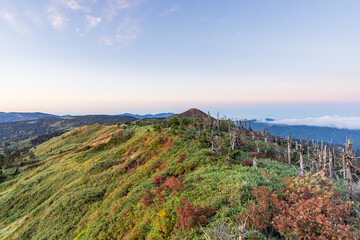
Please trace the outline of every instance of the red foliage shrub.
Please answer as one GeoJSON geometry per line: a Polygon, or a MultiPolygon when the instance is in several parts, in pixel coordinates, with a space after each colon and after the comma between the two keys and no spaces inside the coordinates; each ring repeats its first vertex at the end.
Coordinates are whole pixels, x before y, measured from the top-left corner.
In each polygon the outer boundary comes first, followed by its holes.
{"type": "Polygon", "coordinates": [[[253,161],[249,160],[247,160],[241,163],[243,166],[247,166],[252,167],[253,165],[253,161]]]}
{"type": "Polygon", "coordinates": [[[192,228],[198,227],[199,225],[197,224],[205,224],[207,220],[217,213],[217,209],[209,207],[205,207],[193,206],[188,200],[183,198],[182,201],[183,205],[179,207],[177,207],[177,211],[178,219],[176,225],[177,227],[182,229],[186,231],[192,228]]]}
{"type": "Polygon", "coordinates": [[[167,149],[173,145],[173,138],[169,138],[171,139],[166,139],[165,143],[164,148],[167,149]]]}
{"type": "Polygon", "coordinates": [[[159,167],[159,168],[161,171],[165,169],[166,167],[166,162],[163,162],[159,167]]]}
{"type": "Polygon", "coordinates": [[[183,189],[183,185],[181,180],[178,180],[174,177],[169,177],[171,178],[167,178],[165,182],[161,187],[163,190],[167,189],[171,191],[179,191],[183,189]]]}
{"type": "MultiPolygon", "coordinates": [[[[252,167],[253,165],[253,161],[251,160],[247,160],[241,163],[243,166],[247,166],[252,167]]],[[[261,167],[263,164],[260,162],[258,162],[257,165],[259,167],[261,167]]]]}
{"type": "Polygon", "coordinates": [[[154,180],[154,184],[157,185],[159,185],[163,183],[163,181],[164,183],[166,179],[164,177],[160,176],[161,177],[157,176],[156,176],[154,180]]]}
{"type": "Polygon", "coordinates": [[[179,158],[176,163],[180,163],[184,161],[186,157],[186,154],[181,154],[180,153],[179,158]]]}
{"type": "Polygon", "coordinates": [[[255,197],[255,201],[247,205],[248,213],[248,218],[247,222],[248,226],[254,227],[256,229],[266,234],[267,234],[271,231],[273,218],[277,215],[278,211],[279,201],[274,193],[267,191],[263,186],[258,188],[254,188],[252,191],[253,196],[255,197]]]}
{"type": "Polygon", "coordinates": [[[164,196],[163,196],[161,191],[163,190],[159,187],[157,187],[156,189],[155,187],[154,193],[155,191],[155,195],[157,198],[157,207],[160,207],[161,204],[164,199],[164,196]]]}
{"type": "Polygon", "coordinates": [[[157,206],[159,207],[164,199],[164,195],[162,194],[170,193],[174,194],[179,191],[183,189],[182,179],[181,175],[178,180],[174,177],[166,178],[166,179],[162,177],[156,177],[154,180],[156,185],[162,185],[160,186],[155,188],[154,192],[154,196],[158,197],[157,198],[157,206]]]}
{"type": "Polygon", "coordinates": [[[273,223],[275,228],[284,234],[292,234],[307,239],[353,239],[360,237],[360,231],[356,231],[351,224],[351,217],[352,203],[348,202],[341,202],[339,199],[339,194],[332,185],[330,180],[325,179],[319,176],[313,178],[309,173],[304,177],[291,178],[286,181],[286,190],[285,195],[281,201],[279,214],[274,219],[273,223]]]}
{"type": "Polygon", "coordinates": [[[285,181],[286,191],[283,196],[277,196],[273,193],[268,191],[263,187],[259,188],[254,188],[252,192],[255,199],[255,201],[247,205],[249,212],[248,225],[266,234],[277,229],[281,235],[286,238],[319,239],[357,239],[360,235],[360,231],[355,231],[354,224],[351,211],[352,203],[340,201],[339,194],[332,185],[330,180],[325,179],[319,176],[315,177],[308,174],[304,177],[291,178],[285,181]]]}
{"type": "Polygon", "coordinates": [[[148,206],[150,205],[152,201],[155,196],[152,192],[147,189],[145,189],[140,200],[140,203],[147,207],[148,206]]]}

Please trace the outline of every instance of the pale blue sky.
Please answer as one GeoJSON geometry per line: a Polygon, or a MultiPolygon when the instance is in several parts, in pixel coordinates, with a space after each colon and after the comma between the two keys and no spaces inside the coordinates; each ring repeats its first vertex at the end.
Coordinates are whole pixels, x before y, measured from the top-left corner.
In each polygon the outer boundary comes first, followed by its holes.
{"type": "Polygon", "coordinates": [[[327,115],[360,115],[360,2],[356,0],[336,1],[330,0],[304,1],[274,0],[242,0],[222,1],[200,0],[65,0],[0,0],[0,111],[37,111],[75,114],[136,112],[141,113],[181,111],[191,107],[199,107],[204,110],[219,111],[227,115],[296,117],[327,115]]]}

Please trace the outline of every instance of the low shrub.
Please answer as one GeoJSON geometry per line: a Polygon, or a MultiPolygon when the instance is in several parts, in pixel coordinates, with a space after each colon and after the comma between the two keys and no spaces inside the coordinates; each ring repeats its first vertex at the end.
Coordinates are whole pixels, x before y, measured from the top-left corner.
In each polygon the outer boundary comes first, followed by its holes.
{"type": "Polygon", "coordinates": [[[342,202],[338,193],[331,181],[320,176],[312,176],[308,174],[304,177],[299,176],[287,179],[285,182],[286,187],[285,192],[276,195],[272,192],[268,191],[263,187],[253,189],[252,193],[255,199],[254,201],[247,205],[249,218],[248,221],[248,226],[258,230],[267,235],[270,233],[278,234],[285,238],[324,239],[358,239],[360,235],[360,231],[355,230],[355,219],[352,214],[352,202],[342,202]]]}
{"type": "Polygon", "coordinates": [[[180,163],[184,161],[186,158],[186,154],[181,154],[180,153],[179,158],[176,163],[180,163]]]}
{"type": "Polygon", "coordinates": [[[209,218],[216,214],[217,210],[217,209],[209,207],[205,207],[193,206],[187,199],[183,198],[182,201],[183,206],[177,207],[177,213],[178,219],[176,223],[176,227],[183,229],[183,231],[187,231],[193,228],[199,227],[199,223],[201,224],[205,224],[209,218]]]}

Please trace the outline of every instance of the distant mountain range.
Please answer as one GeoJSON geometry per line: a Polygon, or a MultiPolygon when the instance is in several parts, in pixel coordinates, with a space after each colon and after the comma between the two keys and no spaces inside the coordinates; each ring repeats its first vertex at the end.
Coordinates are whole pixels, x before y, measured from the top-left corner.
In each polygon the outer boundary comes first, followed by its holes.
{"type": "Polygon", "coordinates": [[[150,118],[166,118],[171,116],[175,114],[173,113],[167,113],[151,114],[139,115],[139,114],[123,113],[125,114],[120,114],[115,116],[129,116],[134,117],[139,119],[150,118]]]}
{"type": "MultiPolygon", "coordinates": [[[[180,114],[169,113],[149,114],[142,115],[138,114],[127,113],[115,115],[99,115],[77,116],[58,116],[50,114],[37,112],[35,113],[19,113],[15,112],[9,113],[0,112],[0,142],[15,139],[33,136],[51,131],[66,131],[84,125],[98,123],[105,123],[112,124],[118,122],[131,122],[138,119],[159,118],[165,118],[173,116],[184,117],[201,117],[208,118],[207,114],[197,109],[192,109],[180,114]]],[[[268,129],[271,135],[286,137],[291,133],[293,138],[299,139],[309,137],[309,139],[327,142],[332,142],[335,144],[340,144],[345,142],[346,138],[352,138],[355,146],[360,149],[360,130],[338,129],[340,128],[297,125],[287,125],[274,123],[274,119],[268,118],[261,121],[255,120],[251,120],[253,130],[260,131],[264,128],[268,129]]]]}
{"type": "Polygon", "coordinates": [[[12,112],[8,113],[2,112],[0,112],[0,122],[7,122],[24,121],[42,118],[53,117],[58,117],[58,116],[50,114],[42,113],[38,112],[32,113],[28,113],[12,112]]]}
{"type": "MultiPolygon", "coordinates": [[[[11,112],[8,113],[4,112],[0,112],[0,123],[7,122],[15,122],[33,120],[37,119],[55,117],[53,118],[60,117],[69,117],[72,115],[66,115],[62,116],[44,113],[38,112],[31,113],[11,112]]],[[[126,113],[122,114],[118,114],[113,116],[129,116],[134,117],[138,119],[151,118],[165,118],[174,115],[174,113],[169,113],[149,114],[141,115],[137,114],[126,113]]],[[[107,115],[110,116],[112,115],[107,115]]]]}
{"type": "Polygon", "coordinates": [[[26,121],[8,122],[0,123],[0,142],[31,137],[38,135],[56,131],[59,133],[68,131],[81,126],[93,124],[97,123],[112,124],[119,122],[132,122],[137,120],[137,118],[129,116],[120,116],[98,115],[89,115],[85,116],[56,117],[33,119],[35,120],[26,121]]]}
{"type": "Polygon", "coordinates": [[[258,120],[252,120],[251,124],[254,131],[260,131],[264,128],[268,129],[270,134],[281,137],[288,137],[291,132],[292,137],[296,139],[300,138],[304,139],[308,136],[311,140],[328,142],[330,143],[331,141],[335,144],[345,143],[346,138],[352,138],[354,145],[358,148],[360,148],[360,130],[341,129],[337,128],[327,127],[307,126],[303,125],[291,125],[277,124],[273,124],[273,119],[265,119],[266,122],[256,121],[258,120]]]}

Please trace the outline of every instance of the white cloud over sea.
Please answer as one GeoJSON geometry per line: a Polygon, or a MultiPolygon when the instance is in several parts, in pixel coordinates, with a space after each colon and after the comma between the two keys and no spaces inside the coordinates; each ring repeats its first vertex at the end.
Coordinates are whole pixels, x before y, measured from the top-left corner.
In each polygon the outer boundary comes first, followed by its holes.
{"type": "MultiPolygon", "coordinates": [[[[275,124],[296,125],[316,126],[321,127],[330,127],[342,129],[345,129],[360,130],[360,116],[347,117],[337,116],[323,116],[321,117],[315,117],[301,118],[295,119],[297,118],[287,119],[275,120],[267,123],[275,124]]],[[[262,120],[260,121],[264,122],[268,121],[262,120]]]]}

